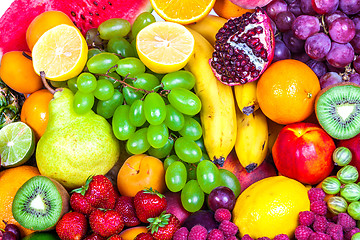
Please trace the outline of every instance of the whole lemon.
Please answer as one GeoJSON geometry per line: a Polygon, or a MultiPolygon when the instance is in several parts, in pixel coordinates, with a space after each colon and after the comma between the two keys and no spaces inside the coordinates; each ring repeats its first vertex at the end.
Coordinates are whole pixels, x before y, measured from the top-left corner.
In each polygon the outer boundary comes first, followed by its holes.
{"type": "Polygon", "coordinates": [[[233,221],[238,227],[242,238],[246,234],[248,234],[255,239],[266,236],[272,239],[279,234],[287,234],[290,238],[294,236],[294,231],[298,224],[298,214],[302,211],[310,211],[310,202],[307,193],[307,188],[301,183],[293,179],[282,176],[275,176],[263,179],[253,184],[241,193],[236,202],[233,212],[233,221]]]}

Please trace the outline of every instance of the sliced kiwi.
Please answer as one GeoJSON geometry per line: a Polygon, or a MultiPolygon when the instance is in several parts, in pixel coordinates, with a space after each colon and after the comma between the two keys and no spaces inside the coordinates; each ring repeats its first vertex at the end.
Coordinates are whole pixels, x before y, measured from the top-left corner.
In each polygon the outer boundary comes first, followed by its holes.
{"type": "Polygon", "coordinates": [[[348,139],[353,137],[360,133],[360,86],[352,83],[340,83],[328,87],[321,90],[317,96],[315,103],[316,115],[319,122],[323,129],[332,137],[336,139],[348,139]]]}
{"type": "Polygon", "coordinates": [[[20,225],[28,229],[41,231],[54,229],[57,223],[64,214],[69,211],[69,200],[70,198],[68,193],[64,187],[56,181],[44,176],[36,176],[31,178],[20,187],[15,196],[12,205],[12,212],[15,219],[20,225]]]}

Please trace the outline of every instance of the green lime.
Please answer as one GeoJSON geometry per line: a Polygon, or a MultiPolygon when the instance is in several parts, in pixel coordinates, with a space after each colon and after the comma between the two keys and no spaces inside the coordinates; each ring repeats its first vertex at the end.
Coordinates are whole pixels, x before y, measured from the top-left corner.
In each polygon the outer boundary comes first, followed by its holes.
{"type": "Polygon", "coordinates": [[[0,148],[1,162],[1,166],[6,167],[13,167],[18,166],[24,163],[31,157],[34,152],[35,148],[35,137],[32,129],[26,124],[22,122],[14,122],[7,125],[0,130],[0,148]]]}

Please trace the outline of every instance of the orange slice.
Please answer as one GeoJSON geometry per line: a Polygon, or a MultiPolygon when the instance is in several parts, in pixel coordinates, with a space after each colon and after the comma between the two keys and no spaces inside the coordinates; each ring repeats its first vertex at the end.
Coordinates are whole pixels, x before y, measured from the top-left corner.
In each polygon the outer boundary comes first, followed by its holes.
{"type": "Polygon", "coordinates": [[[188,24],[193,23],[202,19],[209,14],[215,3],[215,0],[195,0],[197,1],[189,0],[149,0],[152,6],[159,16],[166,20],[183,24],[188,24]]]}
{"type": "Polygon", "coordinates": [[[190,31],[180,24],[171,22],[154,22],[141,30],[138,34],[136,40],[136,44],[137,52],[141,61],[152,71],[158,73],[167,73],[179,70],[186,65],[193,53],[194,49],[194,38],[190,31]]]}
{"type": "Polygon", "coordinates": [[[61,24],[46,31],[39,39],[34,46],[32,52],[33,66],[36,73],[40,75],[41,70],[45,72],[45,77],[50,80],[57,81],[64,81],[79,75],[82,71],[86,63],[88,48],[84,38],[76,27],[64,24],[61,24]]]}

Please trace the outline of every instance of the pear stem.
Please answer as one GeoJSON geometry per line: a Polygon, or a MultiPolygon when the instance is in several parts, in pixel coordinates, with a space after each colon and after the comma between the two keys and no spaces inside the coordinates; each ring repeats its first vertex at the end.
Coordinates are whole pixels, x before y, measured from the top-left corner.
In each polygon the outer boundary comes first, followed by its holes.
{"type": "Polygon", "coordinates": [[[50,93],[54,95],[56,91],[56,90],[53,89],[48,83],[45,77],[45,73],[44,71],[40,71],[40,76],[44,86],[50,93]]]}

